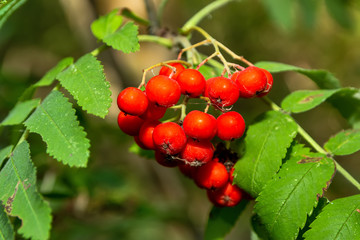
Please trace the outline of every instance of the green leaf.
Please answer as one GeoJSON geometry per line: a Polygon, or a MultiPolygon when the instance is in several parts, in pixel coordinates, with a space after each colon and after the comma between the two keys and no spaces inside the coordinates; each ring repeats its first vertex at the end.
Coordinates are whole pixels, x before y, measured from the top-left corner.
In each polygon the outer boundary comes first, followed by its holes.
{"type": "Polygon", "coordinates": [[[254,197],[256,197],[262,189],[265,184],[274,176],[279,169],[282,163],[282,159],[286,156],[287,149],[290,145],[297,133],[297,125],[290,116],[276,111],[269,111],[259,117],[256,123],[250,125],[245,138],[245,147],[246,151],[244,155],[235,165],[234,180],[236,184],[254,197]]]}
{"type": "Polygon", "coordinates": [[[5,212],[4,206],[1,203],[0,205],[0,240],[8,240],[15,239],[15,234],[13,228],[7,215],[5,212]]]}
{"type": "Polygon", "coordinates": [[[6,204],[5,209],[8,214],[19,217],[22,221],[22,227],[17,231],[26,238],[39,239],[48,239],[50,230],[51,218],[51,210],[48,204],[42,199],[41,195],[37,192],[36,185],[36,170],[30,158],[29,144],[24,141],[15,148],[9,160],[0,173],[0,186],[7,186],[0,188],[0,199],[6,204]]]}
{"type": "Polygon", "coordinates": [[[95,57],[90,54],[86,54],[64,71],[57,75],[57,77],[60,81],[61,85],[69,91],[77,101],[80,106],[89,113],[103,118],[107,115],[112,101],[111,97],[110,84],[106,81],[103,68],[99,61],[95,57]]]}
{"type": "Polygon", "coordinates": [[[134,25],[134,23],[133,22],[129,22],[126,24],[117,31],[112,34],[106,36],[103,40],[106,44],[117,50],[119,50],[125,53],[129,53],[138,51],[140,48],[138,37],[138,26],[134,25]]]}
{"type": "Polygon", "coordinates": [[[340,25],[344,28],[348,29],[352,29],[354,26],[354,20],[352,15],[349,10],[348,10],[346,5],[347,1],[339,0],[326,0],[325,2],[329,13],[339,25],[340,25]]]}
{"type": "Polygon", "coordinates": [[[0,126],[5,126],[21,124],[35,108],[39,105],[40,101],[39,99],[35,99],[23,102],[18,102],[15,107],[11,110],[7,116],[0,124],[0,126]]]}
{"type": "Polygon", "coordinates": [[[296,91],[290,94],[282,101],[281,106],[284,110],[296,113],[304,112],[314,108],[319,105],[332,95],[340,90],[341,89],[336,89],[334,90],[317,90],[313,91],[307,90],[302,90],[296,91]]]}
{"type": "Polygon", "coordinates": [[[10,154],[12,150],[13,146],[12,145],[8,145],[10,146],[5,147],[0,150],[0,168],[3,162],[10,154]]]}
{"type": "Polygon", "coordinates": [[[350,130],[343,131],[339,133],[333,137],[329,139],[329,141],[325,143],[324,148],[329,152],[330,152],[335,155],[348,155],[356,152],[360,150],[360,129],[348,129],[350,130]]]}
{"type": "Polygon", "coordinates": [[[115,9],[106,15],[102,16],[96,20],[91,24],[91,29],[93,33],[98,39],[102,40],[106,37],[112,34],[121,26],[122,22],[122,16],[116,14],[120,11],[117,9],[115,9]]]}
{"type": "Polygon", "coordinates": [[[71,57],[67,57],[58,62],[57,65],[50,69],[38,82],[33,85],[35,87],[49,86],[53,83],[56,78],[57,75],[68,67],[72,64],[73,64],[73,58],[71,57]]]}
{"type": "Polygon", "coordinates": [[[241,214],[244,210],[248,202],[247,200],[242,200],[239,204],[234,207],[218,207],[214,206],[210,212],[207,224],[205,231],[205,235],[204,240],[219,240],[223,239],[228,234],[235,224],[237,220],[241,214]]]}
{"type": "Polygon", "coordinates": [[[72,106],[60,91],[52,91],[44,100],[40,106],[35,111],[24,123],[27,128],[30,132],[34,132],[40,134],[45,142],[47,143],[47,153],[65,164],[70,166],[85,167],[89,156],[89,149],[90,145],[85,133],[76,118],[75,111],[72,106]]]}
{"type": "Polygon", "coordinates": [[[295,71],[304,75],[308,77],[312,80],[322,89],[332,89],[339,88],[341,87],[339,81],[334,75],[329,72],[325,70],[318,70],[306,69],[286,64],[274,62],[270,62],[262,61],[264,62],[259,62],[255,64],[258,67],[263,68],[273,73],[275,73],[287,71],[295,71]]]}
{"type": "Polygon", "coordinates": [[[324,208],[322,212],[310,226],[311,229],[304,234],[306,240],[331,239],[360,239],[360,195],[355,195],[353,196],[347,197],[334,200],[324,208]]]}
{"type": "Polygon", "coordinates": [[[133,143],[129,148],[129,152],[136,154],[142,157],[150,159],[154,159],[155,158],[155,154],[153,150],[146,150],[141,148],[135,143],[133,143]]]}
{"type": "Polygon", "coordinates": [[[360,91],[359,89],[351,88],[346,88],[341,91],[335,94],[328,99],[328,100],[340,113],[349,123],[353,128],[360,128],[360,91]]]}
{"type": "Polygon", "coordinates": [[[284,163],[279,172],[264,188],[256,200],[255,211],[261,219],[262,224],[264,224],[270,239],[286,240],[296,238],[299,232],[299,228],[304,228],[307,219],[307,215],[312,213],[314,207],[316,206],[318,197],[323,195],[324,190],[326,190],[335,172],[335,165],[332,159],[328,158],[323,154],[317,153],[312,153],[307,149],[300,148],[284,163]]]}
{"type": "Polygon", "coordinates": [[[266,0],[262,0],[263,3],[271,16],[277,24],[281,27],[286,30],[291,30],[294,26],[294,22],[292,9],[294,9],[294,3],[296,3],[292,0],[274,0],[270,1],[266,0]]]}
{"type": "Polygon", "coordinates": [[[27,1],[25,0],[8,0],[4,1],[0,1],[0,29],[10,15],[17,9],[27,1]]]}

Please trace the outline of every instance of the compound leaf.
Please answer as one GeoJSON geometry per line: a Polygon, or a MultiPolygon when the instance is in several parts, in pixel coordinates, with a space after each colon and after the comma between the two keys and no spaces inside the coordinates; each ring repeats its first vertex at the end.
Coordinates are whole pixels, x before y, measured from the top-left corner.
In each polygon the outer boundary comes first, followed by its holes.
{"type": "Polygon", "coordinates": [[[138,37],[138,26],[134,25],[134,23],[133,22],[129,22],[123,26],[117,31],[113,33],[106,36],[103,40],[106,44],[117,50],[119,50],[125,53],[129,53],[138,51],[140,48],[138,37]]]}
{"type": "Polygon", "coordinates": [[[9,113],[5,119],[0,123],[0,126],[16,125],[22,123],[35,108],[39,105],[40,101],[39,99],[32,99],[34,100],[30,100],[22,102],[18,102],[15,106],[9,113]]]}
{"type": "Polygon", "coordinates": [[[334,90],[314,90],[316,91],[302,90],[296,91],[290,94],[282,101],[281,106],[284,110],[289,111],[294,113],[298,113],[307,111],[319,105],[332,95],[340,90],[336,89],[334,90]]]}
{"type": "Polygon", "coordinates": [[[305,233],[304,236],[306,240],[331,239],[360,239],[360,195],[355,195],[353,196],[337,199],[333,201],[327,205],[316,219],[310,226],[310,230],[305,233]]]}
{"type": "Polygon", "coordinates": [[[110,84],[106,81],[103,68],[99,61],[95,57],[90,54],[86,54],[79,59],[75,63],[70,65],[66,70],[57,75],[57,77],[60,81],[61,85],[69,91],[77,101],[80,106],[89,113],[103,118],[107,115],[112,101],[111,98],[110,84]]]}
{"type": "Polygon", "coordinates": [[[102,40],[113,33],[121,26],[122,22],[122,16],[116,14],[120,11],[118,9],[114,9],[114,10],[107,14],[103,16],[102,16],[96,20],[91,24],[91,29],[93,33],[98,39],[102,40]]]}
{"type": "Polygon", "coordinates": [[[89,155],[89,149],[90,145],[83,128],[79,124],[76,117],[75,112],[70,102],[58,91],[52,91],[32,114],[24,123],[29,131],[37,133],[41,135],[43,139],[47,144],[47,152],[56,159],[71,166],[84,167],[86,166],[89,155]]]}
{"type": "Polygon", "coordinates": [[[0,205],[0,240],[8,240],[15,239],[15,234],[12,226],[6,213],[5,212],[4,206],[1,204],[0,205]]]}
{"type": "Polygon", "coordinates": [[[282,166],[278,173],[264,188],[256,200],[255,211],[258,215],[262,223],[265,227],[270,239],[295,239],[298,234],[300,229],[304,227],[307,219],[307,215],[312,213],[314,207],[317,205],[318,197],[323,195],[324,190],[326,190],[335,172],[335,166],[333,160],[320,153],[312,153],[307,149],[301,149],[301,147],[295,145],[296,150],[282,166]]]}
{"type": "Polygon", "coordinates": [[[306,69],[286,64],[275,62],[262,61],[255,64],[258,67],[263,68],[273,73],[288,71],[295,71],[304,75],[308,77],[312,80],[322,89],[332,89],[339,88],[341,87],[339,81],[334,75],[329,72],[325,70],[318,70],[306,69]]]}
{"type": "Polygon", "coordinates": [[[351,154],[360,150],[360,129],[348,129],[350,130],[343,131],[337,134],[333,137],[329,139],[329,141],[325,143],[324,148],[328,151],[335,155],[346,155],[351,154]]]}
{"type": "Polygon", "coordinates": [[[25,140],[14,149],[14,150],[8,161],[0,173],[0,186],[7,186],[0,188],[0,198],[5,205],[5,209],[8,214],[19,217],[22,221],[22,227],[17,231],[26,238],[39,239],[48,239],[50,230],[51,218],[51,210],[48,204],[42,199],[41,195],[37,192],[36,185],[36,170],[30,158],[29,145],[25,140]]]}
{"type": "Polygon", "coordinates": [[[218,207],[214,206],[210,212],[205,232],[204,240],[219,240],[223,239],[228,234],[235,224],[238,218],[244,210],[248,202],[247,200],[242,200],[239,204],[234,207],[218,207]]]}
{"type": "Polygon", "coordinates": [[[0,1],[0,29],[10,15],[17,9],[27,1],[25,0],[4,0],[0,1]]]}
{"type": "Polygon", "coordinates": [[[245,137],[245,147],[246,151],[243,157],[235,164],[234,180],[237,185],[255,197],[259,194],[263,187],[276,173],[279,169],[286,154],[287,150],[297,133],[297,125],[292,118],[285,114],[274,111],[269,111],[259,117],[258,121],[250,126],[245,137]]]}

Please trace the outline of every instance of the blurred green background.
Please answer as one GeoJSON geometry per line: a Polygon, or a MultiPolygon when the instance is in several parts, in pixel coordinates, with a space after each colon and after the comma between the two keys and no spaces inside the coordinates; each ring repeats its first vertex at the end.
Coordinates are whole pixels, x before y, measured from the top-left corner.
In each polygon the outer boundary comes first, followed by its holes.
{"type": "MultiPolygon", "coordinates": [[[[113,104],[105,120],[87,115],[78,109],[78,116],[91,142],[91,155],[87,169],[72,169],[57,162],[45,154],[45,145],[38,135],[30,135],[32,158],[38,169],[39,190],[51,204],[53,211],[53,224],[50,239],[145,239],[150,240],[173,239],[202,239],[211,205],[206,197],[206,193],[180,174],[178,170],[161,167],[152,160],[141,157],[128,151],[134,140],[119,130],[116,121],[118,111],[115,100],[122,88],[129,86],[137,86],[140,82],[143,69],[159,62],[176,58],[176,49],[170,50],[151,43],[143,43],[139,52],[129,55],[113,51],[104,52],[99,57],[104,65],[107,78],[111,85],[113,104]]],[[[202,21],[200,25],[215,38],[252,62],[263,61],[276,61],[308,68],[329,70],[340,79],[342,85],[360,88],[360,4],[356,1],[327,0],[323,1],[293,1],[281,0],[267,1],[245,0],[231,3],[215,12],[202,21]]],[[[91,22],[99,16],[108,13],[113,9],[127,7],[142,17],[147,18],[144,0],[52,0],[31,0],[18,9],[0,29],[0,121],[4,118],[17,101],[24,89],[38,80],[61,59],[68,56],[77,58],[99,46],[90,29],[91,22]]],[[[336,110],[324,102],[319,108],[293,116],[315,140],[322,144],[332,135],[349,127],[336,110]]],[[[212,1],[206,0],[169,0],[162,19],[163,26],[175,32],[197,11],[212,1]]],[[[316,89],[316,85],[304,76],[291,72],[274,75],[274,88],[268,96],[278,104],[290,92],[300,89],[316,89]]],[[[248,123],[268,107],[258,99],[240,100],[236,107],[248,123]]],[[[356,194],[355,188],[337,174],[326,196],[330,199],[356,194]]],[[[250,239],[251,232],[249,222],[252,204],[250,204],[227,239],[250,239]]],[[[360,180],[360,153],[336,159],[355,177],[360,180]]],[[[6,146],[21,134],[21,125],[17,128],[3,129],[0,140],[0,147],[6,146]]],[[[35,94],[40,97],[46,95],[50,89],[43,89],[35,94]]],[[[203,47],[199,50],[211,55],[212,49],[203,47]]],[[[140,33],[146,33],[147,29],[141,26],[140,33]]],[[[194,43],[201,39],[194,35],[194,43]]],[[[156,7],[162,1],[153,1],[156,7]]]]}

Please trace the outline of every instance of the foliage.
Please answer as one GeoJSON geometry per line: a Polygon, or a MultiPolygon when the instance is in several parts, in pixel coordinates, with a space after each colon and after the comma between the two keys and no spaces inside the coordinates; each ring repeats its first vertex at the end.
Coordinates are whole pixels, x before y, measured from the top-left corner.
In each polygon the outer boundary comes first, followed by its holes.
{"type": "MultiPolygon", "coordinates": [[[[178,32],[162,36],[139,35],[139,26],[132,21],[124,22],[124,16],[119,15],[118,8],[91,23],[91,31],[101,45],[93,51],[84,54],[76,60],[72,57],[63,58],[38,81],[24,89],[19,95],[16,103],[0,123],[0,131],[13,131],[19,134],[0,149],[0,185],[5,187],[0,188],[0,239],[14,239],[17,235],[33,239],[49,239],[52,223],[52,209],[56,209],[56,201],[52,201],[55,194],[57,200],[74,196],[90,185],[96,185],[109,196],[110,207],[124,202],[124,191],[133,197],[133,186],[116,174],[101,168],[79,170],[72,167],[87,167],[91,149],[90,140],[97,138],[96,132],[88,131],[89,125],[84,125],[82,120],[86,113],[103,119],[107,116],[112,102],[110,84],[104,75],[104,61],[98,55],[109,48],[128,54],[140,51],[140,41],[146,41],[177,49],[179,43],[183,49],[191,46],[192,31],[196,30],[215,46],[217,56],[222,55],[216,47],[230,51],[197,26],[202,19],[213,11],[230,2],[230,0],[218,0],[211,3],[188,20],[178,32]],[[37,183],[37,167],[42,168],[41,163],[33,162],[31,155],[43,154],[32,150],[35,145],[40,145],[33,133],[38,134],[46,145],[46,153],[59,162],[72,168],[65,174],[77,175],[70,181],[64,180],[61,186],[56,186],[56,191],[48,194],[40,189],[37,183]],[[40,89],[46,93],[40,96],[34,93],[40,89]],[[49,202],[43,198],[49,196],[49,202]]],[[[360,184],[334,160],[336,156],[349,155],[360,151],[360,106],[359,89],[352,87],[343,88],[337,78],[327,70],[309,69],[276,62],[262,62],[254,64],[275,74],[292,71],[299,73],[312,80],[319,89],[294,91],[283,98],[280,108],[266,96],[263,100],[271,109],[265,111],[248,123],[245,137],[232,144],[239,157],[234,173],[235,183],[255,199],[253,209],[255,213],[251,219],[254,235],[266,239],[335,239],[340,236],[344,239],[356,239],[360,237],[359,218],[360,199],[358,194],[329,201],[325,196],[337,170],[341,174],[359,190],[360,184]],[[315,109],[326,102],[337,110],[350,127],[329,138],[322,147],[297,123],[296,114],[315,109]],[[308,144],[312,149],[303,145],[308,144]]],[[[229,208],[212,207],[204,234],[205,239],[224,239],[250,204],[244,198],[237,207],[229,208]]],[[[295,2],[278,0],[274,1],[261,1],[278,24],[287,29],[292,29],[294,24],[290,10],[295,2]]],[[[206,78],[221,74],[225,64],[221,57],[219,62],[194,50],[185,57],[195,65],[203,61],[207,62],[200,69],[206,78]]],[[[338,0],[326,0],[326,5],[329,13],[343,28],[352,29],[353,22],[347,6],[338,0]]],[[[307,25],[313,25],[320,4],[313,1],[299,1],[307,25]]],[[[14,10],[26,1],[0,1],[0,28],[14,10]]],[[[141,209],[134,209],[135,216],[131,221],[132,225],[152,231],[136,218],[137,214],[152,218],[154,214],[148,207],[146,198],[141,209]]],[[[153,152],[144,150],[134,144],[129,147],[130,152],[144,158],[154,159],[153,152]]],[[[154,24],[154,19],[144,20],[127,11],[126,16],[138,22],[154,24]]],[[[117,225],[106,226],[116,234],[129,228],[124,221],[118,220],[124,229],[117,229],[117,225]]],[[[148,237],[153,234],[139,234],[133,239],[148,237]]],[[[165,219],[181,218],[171,211],[173,216],[166,216],[165,219]]],[[[136,178],[136,172],[122,174],[136,178]]],[[[86,230],[85,236],[90,236],[92,230],[86,230]]],[[[89,195],[96,195],[89,190],[89,195]]]]}

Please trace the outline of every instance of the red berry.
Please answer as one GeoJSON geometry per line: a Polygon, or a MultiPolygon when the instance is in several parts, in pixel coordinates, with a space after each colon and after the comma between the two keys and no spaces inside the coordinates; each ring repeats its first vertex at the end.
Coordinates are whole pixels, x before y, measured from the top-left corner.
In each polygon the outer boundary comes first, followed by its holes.
{"type": "Polygon", "coordinates": [[[136,116],[125,114],[124,112],[120,112],[118,115],[118,120],[117,118],[119,128],[125,133],[131,136],[135,136],[138,135],[141,127],[144,122],[145,121],[137,116],[136,116]]]}
{"type": "Polygon", "coordinates": [[[267,84],[267,79],[265,73],[259,68],[254,66],[250,66],[245,69],[245,70],[234,73],[231,78],[236,83],[239,88],[240,92],[240,97],[246,98],[250,98],[256,96],[256,95],[261,93],[265,88],[267,84]]]}
{"type": "Polygon", "coordinates": [[[235,168],[233,167],[232,167],[229,173],[229,179],[231,183],[233,183],[234,177],[234,172],[235,168]]]}
{"type": "Polygon", "coordinates": [[[139,138],[142,143],[147,149],[151,149],[155,150],[155,147],[153,139],[153,132],[155,127],[160,124],[160,122],[156,120],[147,120],[149,121],[145,121],[141,127],[139,133],[139,138]]]}
{"type": "Polygon", "coordinates": [[[149,150],[141,141],[139,137],[140,136],[134,136],[134,140],[139,147],[146,150],[149,150]]]}
{"type": "Polygon", "coordinates": [[[232,185],[229,181],[225,186],[221,188],[214,191],[208,190],[207,193],[209,200],[215,205],[219,207],[232,207],[236,205],[241,201],[243,194],[241,189],[235,185],[232,185]]]}
{"type": "Polygon", "coordinates": [[[182,174],[192,179],[193,179],[196,173],[196,171],[198,168],[199,167],[192,166],[189,164],[182,163],[178,164],[178,167],[182,174]]]}
{"type": "Polygon", "coordinates": [[[117,100],[117,103],[120,110],[128,114],[139,116],[145,112],[148,106],[148,99],[144,93],[140,89],[133,87],[128,87],[119,93],[117,100]]]}
{"type": "Polygon", "coordinates": [[[195,140],[189,137],[185,146],[180,155],[181,158],[183,159],[188,163],[190,163],[190,165],[195,166],[204,164],[208,162],[212,159],[214,152],[214,147],[210,141],[201,141],[195,140]]]}
{"type": "Polygon", "coordinates": [[[195,182],[199,187],[209,189],[215,189],[223,187],[228,181],[229,176],[225,166],[222,163],[214,161],[211,161],[206,164],[202,166],[199,167],[194,178],[195,182]]]}
{"type": "Polygon", "coordinates": [[[272,87],[273,83],[273,79],[272,74],[268,71],[264,69],[260,68],[265,74],[267,78],[267,84],[264,90],[259,94],[258,93],[258,97],[262,97],[268,94],[270,91],[272,87]]]}
{"type": "Polygon", "coordinates": [[[194,69],[185,69],[178,75],[176,80],[179,84],[181,88],[181,93],[190,97],[194,98],[198,97],[203,94],[206,85],[206,81],[204,77],[198,70],[194,69]]]}
{"type": "Polygon", "coordinates": [[[181,152],[181,150],[185,147],[186,141],[187,141],[186,136],[182,128],[177,124],[173,122],[165,122],[167,123],[162,123],[157,126],[154,130],[153,135],[153,139],[156,149],[157,149],[162,152],[169,155],[174,155],[181,152]]]}
{"type": "MultiPolygon", "coordinates": [[[[171,78],[175,80],[176,80],[178,76],[185,68],[182,64],[178,63],[169,63],[168,65],[172,66],[176,68],[176,72],[173,74],[171,78]]],[[[170,75],[173,71],[172,69],[166,66],[164,66],[160,69],[159,74],[160,75],[164,75],[169,77],[170,75]]]]}
{"type": "Polygon", "coordinates": [[[141,115],[139,117],[146,120],[157,120],[163,117],[164,116],[167,109],[166,107],[157,106],[155,103],[149,102],[149,104],[147,110],[141,115]]]}
{"type": "Polygon", "coordinates": [[[213,104],[220,108],[230,106],[232,105],[238,100],[239,96],[239,90],[236,84],[228,78],[223,77],[221,76],[217,76],[219,77],[214,77],[209,79],[206,81],[205,96],[207,96],[213,104]]]}
{"type": "Polygon", "coordinates": [[[156,76],[155,76],[149,80],[146,86],[146,94],[149,100],[150,101],[158,105],[158,106],[169,107],[177,103],[180,98],[181,94],[181,92],[179,84],[174,80],[169,78],[169,77],[162,75],[158,75],[156,76]]]}
{"type": "Polygon", "coordinates": [[[224,113],[217,118],[217,135],[220,139],[225,140],[231,140],[239,138],[244,134],[245,128],[245,122],[243,118],[240,113],[233,111],[232,111],[224,113]]]}
{"type": "Polygon", "coordinates": [[[183,127],[186,134],[190,137],[201,140],[211,140],[216,134],[216,121],[215,117],[210,114],[205,113],[197,110],[192,110],[194,111],[189,112],[184,119],[183,123],[183,127]]]}
{"type": "Polygon", "coordinates": [[[168,155],[156,150],[155,153],[155,160],[161,165],[167,167],[176,167],[178,164],[178,160],[174,159],[171,155],[168,155]]]}

